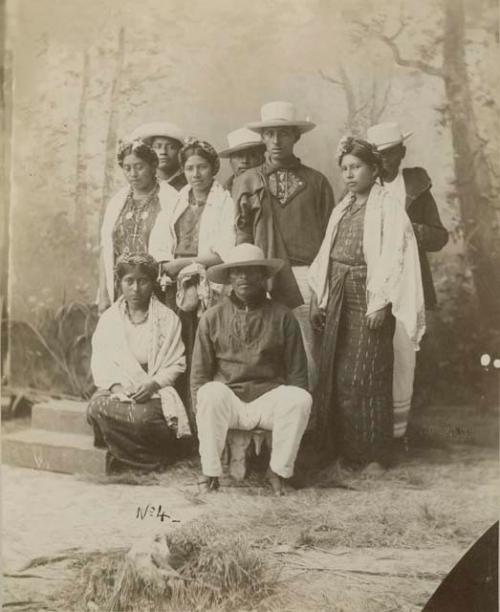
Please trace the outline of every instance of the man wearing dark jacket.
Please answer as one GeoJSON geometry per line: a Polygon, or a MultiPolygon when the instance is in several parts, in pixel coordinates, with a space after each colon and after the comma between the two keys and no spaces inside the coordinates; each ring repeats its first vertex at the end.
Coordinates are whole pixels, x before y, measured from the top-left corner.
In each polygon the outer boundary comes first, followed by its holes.
{"type": "Polygon", "coordinates": [[[272,447],[268,477],[275,494],[284,493],[284,481],[293,475],[294,465],[301,439],[308,422],[312,401],[307,389],[307,361],[299,325],[291,311],[285,306],[267,297],[264,285],[266,280],[274,275],[282,268],[283,261],[278,259],[266,259],[261,249],[252,244],[239,244],[228,254],[225,263],[213,266],[207,270],[207,277],[215,283],[232,284],[232,293],[215,306],[207,310],[200,319],[192,358],[191,381],[192,395],[196,400],[196,414],[201,462],[207,490],[216,490],[219,486],[218,477],[222,474],[221,457],[229,429],[249,430],[260,428],[272,431],[272,447]]]}
{"type": "MultiPolygon", "coordinates": [[[[436,296],[429,264],[426,253],[440,251],[448,242],[448,233],[441,221],[436,203],[431,192],[432,182],[425,169],[420,167],[400,168],[406,153],[405,141],[412,133],[403,133],[398,123],[382,123],[369,128],[367,132],[367,140],[376,146],[382,157],[384,187],[405,206],[407,214],[412,223],[418,246],[425,303],[427,311],[436,307],[436,296]]],[[[413,385],[416,357],[402,329],[397,326],[394,337],[394,381],[393,385],[394,407],[394,437],[405,436],[413,390],[413,385]]]]}
{"type": "Polygon", "coordinates": [[[320,338],[312,329],[309,318],[310,289],[307,280],[308,269],[319,251],[334,204],[333,191],[326,177],[318,171],[302,163],[293,150],[302,135],[314,129],[315,124],[308,120],[298,120],[294,104],[278,101],[264,104],[261,109],[261,120],[247,124],[247,128],[259,134],[266,149],[264,164],[245,171],[234,182],[232,194],[237,209],[236,218],[237,243],[252,243],[260,247],[267,257],[279,257],[286,263],[272,281],[270,291],[273,298],[292,308],[301,328],[308,360],[308,367],[310,391],[314,388],[317,376],[317,361],[319,350],[320,338]]]}

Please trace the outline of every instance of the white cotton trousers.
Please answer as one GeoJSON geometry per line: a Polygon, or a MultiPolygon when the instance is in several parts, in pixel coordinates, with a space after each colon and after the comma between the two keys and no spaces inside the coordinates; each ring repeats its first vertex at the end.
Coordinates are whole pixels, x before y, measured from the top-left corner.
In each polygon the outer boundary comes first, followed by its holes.
{"type": "Polygon", "coordinates": [[[406,434],[411,406],[416,362],[416,352],[402,323],[396,319],[395,333],[393,339],[394,359],[393,382],[393,403],[394,425],[393,435],[396,439],[402,437],[406,434]]]}
{"type": "Polygon", "coordinates": [[[219,477],[222,473],[221,458],[229,429],[250,430],[259,428],[272,431],[272,446],[270,462],[271,470],[284,478],[290,478],[293,474],[295,461],[299,448],[301,439],[309,419],[313,397],[300,387],[282,385],[265,393],[253,401],[246,403],[239,399],[229,387],[222,383],[214,381],[201,386],[197,394],[197,422],[200,454],[203,474],[210,477],[219,477]]]}
{"type": "Polygon", "coordinates": [[[312,393],[317,383],[319,359],[319,341],[317,336],[312,328],[309,315],[311,292],[307,279],[309,268],[308,266],[293,266],[292,271],[303,298],[304,304],[294,309],[293,312],[299,324],[301,331],[308,364],[308,373],[309,389],[312,393]]]}

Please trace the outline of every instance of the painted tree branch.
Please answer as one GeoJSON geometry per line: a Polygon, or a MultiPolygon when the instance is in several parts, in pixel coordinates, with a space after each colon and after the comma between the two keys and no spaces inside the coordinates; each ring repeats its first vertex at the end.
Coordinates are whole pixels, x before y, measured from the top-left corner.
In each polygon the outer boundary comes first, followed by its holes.
{"type": "Polygon", "coordinates": [[[397,45],[394,40],[394,37],[390,37],[381,33],[376,36],[388,46],[392,53],[395,63],[400,66],[419,70],[429,75],[437,77],[444,78],[444,73],[442,68],[438,68],[420,60],[414,59],[403,58],[397,45]]]}
{"type": "Polygon", "coordinates": [[[387,38],[392,41],[395,41],[403,32],[406,28],[407,26],[407,21],[405,20],[401,17],[400,19],[400,23],[397,30],[396,31],[393,35],[389,37],[389,35],[387,38]]]}
{"type": "Polygon", "coordinates": [[[379,94],[380,89],[379,84],[374,77],[372,80],[372,105],[370,111],[370,124],[374,124],[378,123],[383,113],[388,106],[389,98],[392,87],[392,82],[390,79],[385,86],[381,98],[379,94]]]}
{"type": "MultiPolygon", "coordinates": [[[[362,21],[355,21],[355,23],[365,35],[377,38],[385,44],[391,51],[395,63],[403,67],[416,69],[430,75],[443,78],[444,74],[442,68],[439,68],[418,59],[403,58],[396,41],[406,29],[409,21],[401,14],[397,30],[391,35],[385,33],[381,22],[371,26],[367,23],[362,21]]],[[[437,44],[441,40],[436,40],[433,44],[437,44]]]]}
{"type": "Polygon", "coordinates": [[[337,79],[325,74],[322,70],[318,70],[319,74],[320,74],[321,78],[333,84],[338,85],[344,88],[344,84],[341,80],[337,79]]]}
{"type": "Polygon", "coordinates": [[[341,78],[336,78],[325,75],[321,70],[319,71],[322,78],[335,85],[341,86],[345,93],[348,115],[346,123],[348,128],[352,129],[354,125],[357,114],[358,115],[359,111],[353,86],[343,65],[339,63],[337,68],[341,78]]]}

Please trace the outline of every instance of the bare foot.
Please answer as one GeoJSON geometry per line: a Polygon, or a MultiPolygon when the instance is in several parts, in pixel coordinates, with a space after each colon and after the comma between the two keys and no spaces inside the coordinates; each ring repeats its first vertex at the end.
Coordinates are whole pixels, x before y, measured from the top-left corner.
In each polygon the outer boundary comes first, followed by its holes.
{"type": "Polygon", "coordinates": [[[207,492],[215,492],[219,490],[220,485],[218,477],[207,477],[206,481],[204,483],[204,490],[207,492]]]}
{"type": "Polygon", "coordinates": [[[269,467],[266,473],[266,477],[271,485],[273,492],[276,496],[281,496],[285,494],[285,490],[284,481],[280,476],[271,470],[269,467]]]}

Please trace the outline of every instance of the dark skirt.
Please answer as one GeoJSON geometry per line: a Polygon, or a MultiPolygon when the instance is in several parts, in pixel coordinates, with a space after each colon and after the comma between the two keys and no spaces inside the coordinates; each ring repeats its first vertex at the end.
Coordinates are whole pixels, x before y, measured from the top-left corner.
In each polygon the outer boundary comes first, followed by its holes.
{"type": "Polygon", "coordinates": [[[144,403],[130,403],[111,398],[111,393],[106,390],[98,390],[91,399],[87,411],[88,422],[93,426],[96,446],[107,449],[107,471],[117,471],[125,469],[146,471],[161,470],[174,461],[182,452],[180,441],[176,437],[176,432],[168,426],[163,416],[160,399],[153,399],[144,403]]]}
{"type": "Polygon", "coordinates": [[[318,387],[315,394],[316,420],[315,427],[317,443],[325,455],[331,458],[343,458],[347,463],[358,465],[374,461],[386,464],[390,458],[393,424],[392,393],[394,317],[388,313],[381,328],[377,330],[369,330],[366,323],[366,266],[352,266],[332,261],[330,267],[330,290],[322,345],[318,387]]]}

